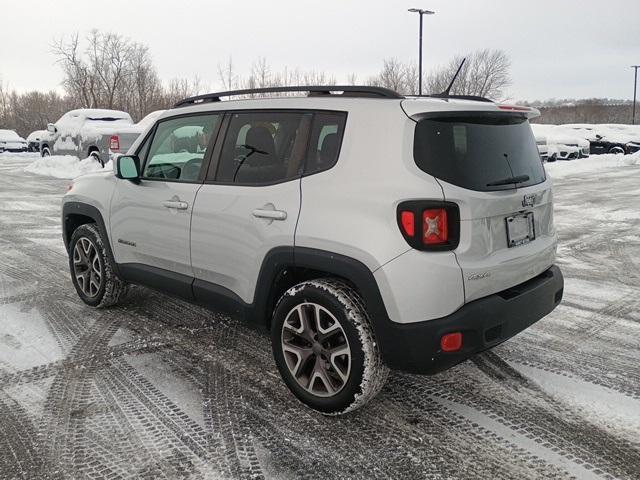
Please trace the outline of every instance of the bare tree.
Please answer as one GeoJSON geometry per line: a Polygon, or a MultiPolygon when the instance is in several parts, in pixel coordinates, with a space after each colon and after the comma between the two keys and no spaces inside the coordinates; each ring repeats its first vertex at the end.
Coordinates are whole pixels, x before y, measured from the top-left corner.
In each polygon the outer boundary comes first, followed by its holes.
{"type": "Polygon", "coordinates": [[[80,107],[89,108],[103,108],[127,110],[136,118],[140,118],[151,110],[163,105],[164,93],[149,53],[148,47],[113,33],[103,33],[93,29],[86,38],[86,47],[83,51],[78,34],[71,35],[68,39],[62,38],[53,42],[53,52],[62,68],[64,75],[62,84],[68,96],[77,99],[80,107]]]}
{"type": "Polygon", "coordinates": [[[412,95],[417,93],[418,81],[418,75],[417,68],[414,64],[408,63],[404,63],[395,58],[384,59],[382,70],[375,76],[369,78],[366,84],[385,87],[404,94],[412,95]]]}
{"type": "Polygon", "coordinates": [[[447,65],[435,71],[427,77],[427,90],[433,93],[444,92],[464,58],[466,61],[455,82],[450,93],[461,95],[474,95],[499,100],[504,99],[505,89],[512,84],[509,71],[511,64],[508,56],[503,50],[492,50],[486,49],[473,52],[463,56],[457,56],[447,65]]]}
{"type": "Polygon", "coordinates": [[[76,32],[66,42],[64,38],[54,40],[53,47],[53,54],[57,57],[57,61],[61,66],[64,74],[64,78],[62,84],[68,94],[74,96],[79,99],[83,107],[90,107],[95,105],[95,91],[89,71],[89,67],[82,58],[80,50],[79,36],[76,32]]]}
{"type": "Polygon", "coordinates": [[[233,61],[230,56],[226,65],[222,66],[218,63],[218,72],[219,80],[225,90],[232,90],[238,88],[238,77],[234,69],[233,61]]]}

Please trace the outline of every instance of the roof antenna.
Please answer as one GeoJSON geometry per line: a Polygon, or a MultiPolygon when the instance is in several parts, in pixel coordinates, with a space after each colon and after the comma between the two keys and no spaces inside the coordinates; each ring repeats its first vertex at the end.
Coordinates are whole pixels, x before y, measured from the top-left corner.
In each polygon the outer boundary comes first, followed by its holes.
{"type": "Polygon", "coordinates": [[[432,95],[430,96],[435,97],[445,98],[450,96],[450,91],[460,72],[466,60],[466,57],[465,57],[458,68],[446,90],[441,93],[432,95]]]}

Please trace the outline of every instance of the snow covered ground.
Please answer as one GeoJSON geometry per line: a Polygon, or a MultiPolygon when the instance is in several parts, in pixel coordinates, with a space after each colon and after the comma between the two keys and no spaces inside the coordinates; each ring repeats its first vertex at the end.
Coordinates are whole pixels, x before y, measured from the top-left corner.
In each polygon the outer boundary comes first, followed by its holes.
{"type": "Polygon", "coordinates": [[[640,152],[630,155],[615,154],[593,155],[586,158],[567,161],[558,161],[546,164],[545,167],[550,176],[555,180],[586,173],[594,174],[601,171],[606,171],[617,170],[640,165],[640,152]]]}
{"type": "Polygon", "coordinates": [[[61,241],[59,206],[68,181],[82,170],[63,157],[42,163],[33,155],[0,155],[0,478],[58,479],[65,478],[408,478],[459,479],[640,478],[640,156],[603,156],[545,165],[555,182],[556,222],[560,238],[558,262],[566,277],[564,301],[553,313],[505,344],[437,376],[426,377],[395,373],[379,397],[367,408],[341,418],[324,418],[300,406],[283,385],[272,362],[268,338],[227,317],[136,287],[123,307],[97,311],[80,303],[69,279],[66,253],[61,241]]]}

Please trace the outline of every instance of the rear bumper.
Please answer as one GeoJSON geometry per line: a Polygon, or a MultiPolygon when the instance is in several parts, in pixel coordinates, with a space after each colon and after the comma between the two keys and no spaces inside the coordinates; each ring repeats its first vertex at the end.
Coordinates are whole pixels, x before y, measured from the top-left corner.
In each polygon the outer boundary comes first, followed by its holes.
{"type": "Polygon", "coordinates": [[[555,265],[548,270],[528,281],[504,291],[470,302],[451,315],[433,320],[409,324],[403,324],[387,321],[377,325],[376,333],[385,362],[390,368],[419,374],[433,374],[447,369],[467,359],[475,354],[491,348],[514,336],[551,312],[562,300],[564,281],[560,269],[555,265]],[[440,340],[443,335],[454,332],[463,332],[463,346],[460,351],[453,353],[443,352],[440,347],[440,340]]]}

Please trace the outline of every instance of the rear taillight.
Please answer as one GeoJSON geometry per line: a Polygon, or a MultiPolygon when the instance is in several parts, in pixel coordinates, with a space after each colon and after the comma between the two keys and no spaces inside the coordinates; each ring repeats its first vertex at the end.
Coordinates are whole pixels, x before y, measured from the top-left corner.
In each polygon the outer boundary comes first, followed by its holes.
{"type": "Polygon", "coordinates": [[[442,208],[437,209],[428,209],[424,211],[422,216],[424,225],[423,226],[423,242],[427,245],[437,245],[446,243],[449,239],[448,232],[448,217],[446,209],[442,208]]]}
{"type": "Polygon", "coordinates": [[[412,201],[402,202],[397,208],[397,219],[402,235],[412,248],[423,250],[451,250],[457,247],[459,240],[459,209],[455,203],[426,200],[424,201],[412,201]]]}
{"type": "Polygon", "coordinates": [[[112,135],[110,139],[110,150],[115,151],[116,151],[120,150],[120,146],[119,137],[118,135],[112,135]]]}

